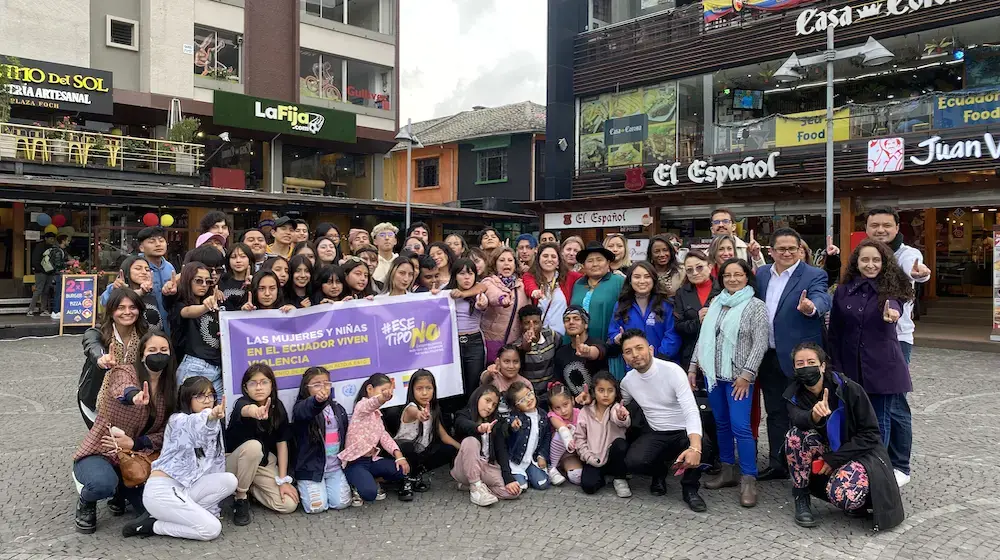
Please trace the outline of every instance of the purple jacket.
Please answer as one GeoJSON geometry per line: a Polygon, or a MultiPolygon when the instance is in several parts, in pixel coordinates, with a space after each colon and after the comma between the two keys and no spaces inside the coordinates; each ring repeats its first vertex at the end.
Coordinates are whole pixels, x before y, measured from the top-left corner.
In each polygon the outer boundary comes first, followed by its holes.
{"type": "MultiPolygon", "coordinates": [[[[877,287],[873,280],[858,278],[846,284],[839,285],[835,293],[830,317],[829,334],[829,347],[833,369],[842,372],[849,378],[858,383],[870,394],[898,394],[912,391],[911,378],[897,339],[895,323],[884,322],[883,307],[879,305],[877,287]]],[[[902,314],[902,307],[899,301],[890,298],[889,306],[902,314]]]]}

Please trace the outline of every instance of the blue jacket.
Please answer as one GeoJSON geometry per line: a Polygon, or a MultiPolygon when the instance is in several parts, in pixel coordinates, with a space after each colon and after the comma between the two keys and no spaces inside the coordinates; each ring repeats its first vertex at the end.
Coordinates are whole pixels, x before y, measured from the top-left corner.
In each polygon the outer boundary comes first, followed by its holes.
{"type": "MultiPolygon", "coordinates": [[[[531,421],[525,413],[512,410],[508,422],[513,423],[514,419],[520,419],[521,423],[520,429],[516,430],[511,429],[507,439],[510,464],[520,464],[528,451],[527,447],[531,428],[531,421]]],[[[545,411],[536,408],[539,418],[539,435],[536,449],[532,450],[532,460],[540,456],[548,460],[550,452],[551,436],[551,425],[545,411]]]]}
{"type": "Polygon", "coordinates": [[[309,398],[296,402],[293,408],[293,430],[297,451],[293,475],[296,480],[309,480],[315,482],[321,482],[325,473],[326,461],[325,443],[317,443],[310,439],[310,427],[317,415],[321,415],[327,405],[332,407],[337,420],[341,446],[345,446],[347,429],[349,420],[345,409],[332,398],[324,402],[318,402],[313,396],[309,398]]]}
{"type": "Polygon", "coordinates": [[[618,304],[615,305],[611,321],[608,328],[607,337],[609,347],[616,346],[614,340],[621,331],[632,329],[638,329],[645,332],[647,340],[654,349],[657,356],[661,356],[676,363],[682,344],[681,338],[674,328],[673,306],[668,302],[663,302],[663,320],[658,320],[652,306],[648,307],[644,315],[638,304],[633,302],[624,322],[618,318],[619,309],[618,304]]]}
{"type": "MultiPolygon", "coordinates": [[[[827,274],[824,270],[800,262],[791,276],[780,297],[772,325],[776,350],[781,368],[786,377],[791,378],[794,372],[791,356],[792,350],[801,342],[812,342],[823,346],[824,315],[831,309],[831,298],[828,293],[827,274]],[[815,313],[809,318],[797,310],[798,304],[802,290],[807,291],[807,296],[816,307],[815,313]]],[[[757,284],[757,297],[767,303],[767,288],[772,277],[772,263],[759,268],[756,274],[757,284]]]]}
{"type": "MultiPolygon", "coordinates": [[[[168,314],[163,300],[162,289],[163,285],[170,280],[175,272],[174,266],[163,256],[159,268],[151,260],[149,263],[151,273],[153,288],[152,294],[155,298],[158,312],[163,320],[162,325],[165,333],[169,335],[170,331],[169,321],[167,320],[168,314]]],[[[113,289],[113,283],[109,283],[100,299],[102,306],[107,304],[107,302],[113,289]]],[[[142,257],[142,252],[138,254],[142,257]]]]}

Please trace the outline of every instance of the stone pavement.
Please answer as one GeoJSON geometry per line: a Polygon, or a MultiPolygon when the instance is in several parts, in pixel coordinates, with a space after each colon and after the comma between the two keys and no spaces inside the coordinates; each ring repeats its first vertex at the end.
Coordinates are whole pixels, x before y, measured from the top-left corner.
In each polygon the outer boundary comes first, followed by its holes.
{"type": "Polygon", "coordinates": [[[759,505],[753,509],[740,508],[736,489],[702,492],[710,508],[707,514],[694,514],[680,501],[677,481],[668,482],[668,496],[656,499],[648,494],[648,479],[635,478],[633,499],[617,499],[609,488],[592,497],[569,485],[543,492],[531,491],[517,501],[481,508],[471,505],[467,493],[456,490],[444,471],[434,472],[432,490],[408,504],[398,502],[392,492],[386,501],[344,511],[308,516],[300,511],[283,517],[254,507],[254,523],[236,528],[227,518],[221,538],[206,544],[162,537],[123,540],[119,531],[126,518],[111,518],[103,504],[99,506],[99,529],[95,535],[79,535],[73,531],[73,508],[77,498],[70,474],[70,457],[86,432],[73,399],[82,359],[79,336],[48,339],[0,342],[0,510],[0,560],[58,558],[133,558],[178,560],[188,558],[312,558],[343,554],[358,559],[544,558],[805,559],[837,558],[862,560],[1000,558],[1000,499],[995,495],[1000,477],[1000,413],[995,411],[997,362],[994,354],[917,348],[913,353],[914,479],[902,492],[908,519],[893,531],[873,534],[861,520],[852,520],[813,500],[820,513],[821,527],[806,530],[793,525],[789,483],[760,483],[759,505]]]}

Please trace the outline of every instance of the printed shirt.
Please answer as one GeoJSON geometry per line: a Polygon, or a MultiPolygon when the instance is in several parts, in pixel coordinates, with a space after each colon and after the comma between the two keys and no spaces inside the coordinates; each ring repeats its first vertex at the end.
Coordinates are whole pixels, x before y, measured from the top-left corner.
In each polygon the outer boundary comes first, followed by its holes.
{"type": "Polygon", "coordinates": [[[342,462],[348,463],[364,456],[377,456],[377,450],[376,446],[380,445],[386,452],[393,454],[399,450],[398,446],[386,430],[383,422],[378,397],[368,397],[359,402],[355,408],[348,429],[345,447],[338,455],[342,462]]]}
{"type": "Polygon", "coordinates": [[[341,469],[341,461],[338,455],[341,449],[341,444],[337,419],[332,407],[326,405],[323,410],[325,429],[325,451],[326,457],[325,472],[332,472],[341,469]]]}

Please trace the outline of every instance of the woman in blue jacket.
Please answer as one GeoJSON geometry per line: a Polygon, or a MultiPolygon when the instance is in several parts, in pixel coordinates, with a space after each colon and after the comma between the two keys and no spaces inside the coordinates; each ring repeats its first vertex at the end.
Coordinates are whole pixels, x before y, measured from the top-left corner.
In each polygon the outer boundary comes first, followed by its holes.
{"type": "MultiPolygon", "coordinates": [[[[657,273],[650,263],[643,261],[634,263],[628,274],[612,315],[607,334],[609,356],[616,356],[610,360],[621,362],[620,369],[624,374],[625,368],[621,357],[620,342],[622,334],[629,329],[638,329],[644,331],[647,339],[654,348],[657,357],[675,362],[678,360],[682,344],[681,338],[674,327],[673,307],[659,286],[657,273]]],[[[619,368],[611,367],[613,373],[619,368]]]]}

